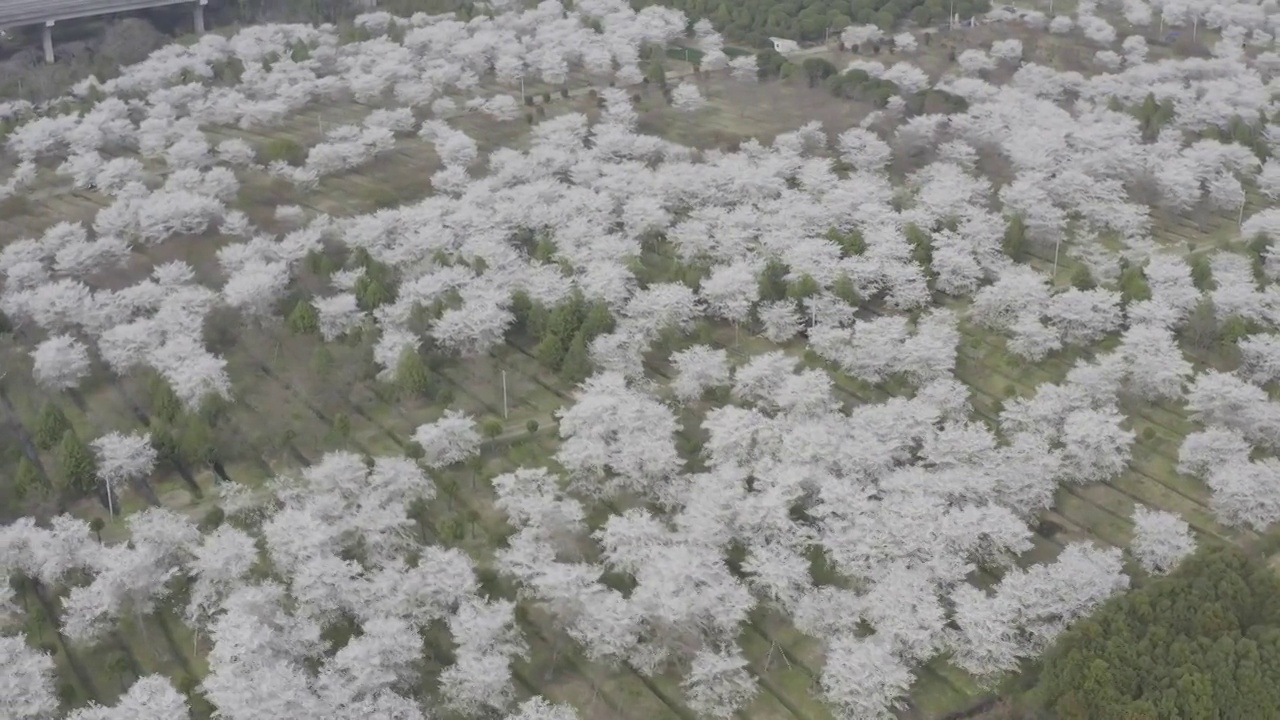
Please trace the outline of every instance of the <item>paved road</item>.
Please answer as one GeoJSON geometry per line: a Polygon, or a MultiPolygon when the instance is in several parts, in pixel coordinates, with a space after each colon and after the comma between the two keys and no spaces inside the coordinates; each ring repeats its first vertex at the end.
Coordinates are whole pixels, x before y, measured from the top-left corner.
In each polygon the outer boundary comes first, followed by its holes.
{"type": "Polygon", "coordinates": [[[29,25],[43,24],[48,21],[56,21],[139,10],[149,8],[183,4],[194,4],[193,0],[0,0],[0,28],[13,28],[29,25]]]}

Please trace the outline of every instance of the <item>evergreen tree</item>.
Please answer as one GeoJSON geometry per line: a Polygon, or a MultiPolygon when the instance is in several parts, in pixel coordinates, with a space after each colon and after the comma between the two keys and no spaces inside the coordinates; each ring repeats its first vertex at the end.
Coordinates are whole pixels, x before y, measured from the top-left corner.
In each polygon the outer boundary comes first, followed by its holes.
{"type": "Polygon", "coordinates": [[[510,307],[514,320],[509,332],[518,335],[528,335],[531,329],[531,321],[533,310],[533,303],[526,292],[521,290],[513,293],[510,307]]]}
{"type": "Polygon", "coordinates": [[[212,429],[203,418],[197,416],[189,419],[186,423],[178,443],[179,454],[187,464],[197,466],[211,465],[216,459],[216,455],[212,429]]]}
{"type": "Polygon", "coordinates": [[[1214,347],[1219,343],[1221,334],[1215,306],[1210,297],[1204,296],[1193,310],[1187,321],[1179,331],[1180,338],[1194,349],[1202,351],[1206,351],[1214,347]]]}
{"type": "Polygon", "coordinates": [[[1048,716],[1069,720],[1148,718],[1280,718],[1280,602],[1280,578],[1262,560],[1250,557],[1234,546],[1210,547],[1185,560],[1175,572],[1106,602],[1095,614],[1069,628],[1044,656],[1042,670],[1028,700],[1048,716]]]}
{"type": "Polygon", "coordinates": [[[318,250],[312,250],[306,256],[305,263],[308,270],[313,274],[319,277],[327,277],[332,274],[335,268],[334,262],[325,252],[318,250]]]}
{"type": "Polygon", "coordinates": [[[821,290],[821,288],[814,278],[806,274],[799,278],[796,282],[791,285],[787,292],[787,296],[798,301],[818,294],[821,290]]]}
{"type": "MultiPolygon", "coordinates": [[[[644,79],[646,83],[662,88],[667,87],[666,71],[660,56],[656,56],[646,64],[644,79]]],[[[654,52],[661,52],[660,48],[654,52]]]]}
{"type": "Polygon", "coordinates": [[[333,425],[334,431],[339,438],[346,439],[350,437],[352,430],[350,417],[345,413],[338,413],[334,416],[333,425]]]}
{"type": "Polygon", "coordinates": [[[42,408],[37,420],[35,436],[35,441],[38,447],[43,450],[49,450],[55,447],[62,439],[65,433],[71,429],[71,424],[59,406],[51,402],[46,402],[42,408]]]}
{"type": "Polygon", "coordinates": [[[183,404],[168,382],[158,375],[153,375],[149,386],[150,406],[152,417],[161,421],[169,423],[175,422],[183,413],[183,404]]]}
{"type": "Polygon", "coordinates": [[[1204,292],[1208,292],[1214,288],[1211,265],[1206,255],[1196,255],[1191,258],[1190,265],[1193,282],[1196,288],[1204,292]]]}
{"type": "Polygon", "coordinates": [[[86,446],[72,430],[64,434],[59,445],[58,460],[62,478],[67,487],[75,492],[86,494],[93,491],[96,483],[94,458],[86,446]]]}
{"type": "Polygon", "coordinates": [[[150,441],[157,454],[157,459],[172,461],[179,459],[179,452],[178,441],[171,426],[167,424],[156,422],[150,427],[150,441]]]}
{"type": "Polygon", "coordinates": [[[1088,266],[1084,265],[1080,265],[1072,272],[1071,281],[1072,286],[1079,290],[1089,290],[1095,288],[1096,286],[1088,266]]]}
{"type": "Polygon", "coordinates": [[[209,393],[204,396],[200,403],[196,414],[211,428],[219,426],[229,415],[232,407],[230,401],[217,393],[209,393]]]}
{"type": "Polygon", "coordinates": [[[851,278],[846,274],[842,274],[837,279],[832,288],[832,293],[837,297],[850,305],[855,307],[859,306],[862,301],[851,278]]]}
{"type": "Polygon", "coordinates": [[[913,245],[913,259],[927,272],[931,270],[932,254],[931,239],[929,234],[914,224],[908,223],[904,231],[907,241],[913,245]]]}
{"type": "Polygon", "coordinates": [[[611,313],[607,304],[597,301],[588,305],[578,330],[583,333],[588,342],[598,336],[612,332],[615,328],[615,320],[611,313]]]}
{"type": "Polygon", "coordinates": [[[19,501],[29,498],[38,497],[44,495],[47,488],[36,467],[27,457],[23,456],[20,460],[14,478],[14,494],[19,501]]]}
{"type": "Polygon", "coordinates": [[[827,232],[827,238],[840,246],[842,251],[845,256],[857,256],[864,253],[866,248],[865,241],[860,231],[856,229],[852,229],[845,233],[843,233],[833,228],[827,232]]]}
{"type": "Polygon", "coordinates": [[[765,302],[772,302],[784,299],[787,295],[788,287],[786,277],[789,272],[787,266],[775,258],[771,258],[761,272],[759,279],[760,299],[765,302]]]}
{"type": "Polygon", "coordinates": [[[503,423],[500,419],[494,418],[489,418],[482,423],[481,430],[484,436],[491,440],[501,435],[504,429],[503,423]]]}
{"type": "Polygon", "coordinates": [[[319,324],[318,314],[314,306],[309,300],[301,299],[297,303],[287,318],[287,324],[291,331],[300,335],[313,334],[318,332],[319,324]]]}
{"type": "Polygon", "coordinates": [[[586,304],[580,293],[575,292],[569,299],[557,306],[551,311],[541,335],[541,340],[535,350],[535,355],[541,363],[554,371],[559,371],[564,363],[565,356],[574,337],[579,332],[586,316],[586,304]]]}
{"type": "Polygon", "coordinates": [[[1120,280],[1120,288],[1126,304],[1151,299],[1151,290],[1141,269],[1137,267],[1128,267],[1122,272],[1120,280]]]}
{"type": "Polygon", "coordinates": [[[324,344],[320,344],[315,350],[312,356],[310,364],[310,369],[315,376],[320,379],[326,379],[332,371],[334,366],[334,359],[331,351],[324,344]]]}
{"type": "Polygon", "coordinates": [[[383,280],[370,277],[366,275],[357,281],[354,288],[359,307],[363,310],[370,311],[394,300],[394,294],[387,283],[383,280]]]}
{"type": "Polygon", "coordinates": [[[573,338],[565,355],[559,375],[569,383],[580,383],[592,374],[593,369],[589,354],[587,342],[583,333],[579,332],[573,338]]]}
{"type": "Polygon", "coordinates": [[[397,365],[395,375],[395,383],[400,390],[408,395],[423,398],[430,398],[433,394],[435,383],[431,373],[418,350],[410,347],[402,352],[397,365]]]}
{"type": "Polygon", "coordinates": [[[1002,239],[1002,249],[1009,257],[1015,260],[1020,260],[1025,250],[1026,239],[1024,222],[1021,216],[1014,216],[1008,223],[1002,239]]]}
{"type": "Polygon", "coordinates": [[[810,88],[816,87],[828,78],[837,74],[838,70],[831,62],[823,58],[812,57],[805,59],[802,63],[802,67],[808,82],[810,88]]]}

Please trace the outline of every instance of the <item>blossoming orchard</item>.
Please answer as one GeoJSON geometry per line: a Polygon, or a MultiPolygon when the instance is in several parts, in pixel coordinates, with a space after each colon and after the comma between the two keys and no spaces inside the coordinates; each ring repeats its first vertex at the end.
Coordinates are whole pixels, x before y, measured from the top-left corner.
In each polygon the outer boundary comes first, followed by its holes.
{"type": "Polygon", "coordinates": [[[1202,544],[1261,548],[1280,519],[1280,211],[1271,207],[1280,190],[1275,5],[1115,1],[1006,8],[929,27],[848,22],[790,54],[740,47],[713,22],[654,4],[637,10],[621,0],[497,1],[448,14],[367,12],[329,23],[242,23],[166,44],[143,61],[72,82],[52,101],[0,97],[0,576],[0,718],[11,720],[825,719],[934,718],[980,706],[1107,599],[1168,574],[1202,544]]]}

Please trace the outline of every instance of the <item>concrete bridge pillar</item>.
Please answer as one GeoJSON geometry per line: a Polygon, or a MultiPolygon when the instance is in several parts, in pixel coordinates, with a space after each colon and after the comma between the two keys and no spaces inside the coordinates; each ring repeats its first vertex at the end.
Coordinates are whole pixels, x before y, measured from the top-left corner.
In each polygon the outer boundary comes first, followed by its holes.
{"type": "Polygon", "coordinates": [[[198,0],[193,8],[194,30],[197,35],[205,33],[204,7],[209,0],[198,0]]]}
{"type": "Polygon", "coordinates": [[[54,21],[47,21],[42,29],[43,48],[46,62],[52,64],[55,60],[52,36],[52,28],[54,25],[54,21]]]}

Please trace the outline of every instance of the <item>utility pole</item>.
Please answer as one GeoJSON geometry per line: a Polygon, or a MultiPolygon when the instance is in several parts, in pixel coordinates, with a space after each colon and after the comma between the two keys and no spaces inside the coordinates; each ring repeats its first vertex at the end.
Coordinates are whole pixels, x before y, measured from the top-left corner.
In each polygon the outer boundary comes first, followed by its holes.
{"type": "Polygon", "coordinates": [[[1061,239],[1059,237],[1055,242],[1055,252],[1053,266],[1053,282],[1056,283],[1059,255],[1059,251],[1061,239]]]}
{"type": "Polygon", "coordinates": [[[508,401],[506,371],[502,369],[501,373],[502,381],[503,405],[504,420],[508,419],[508,401]]]}

